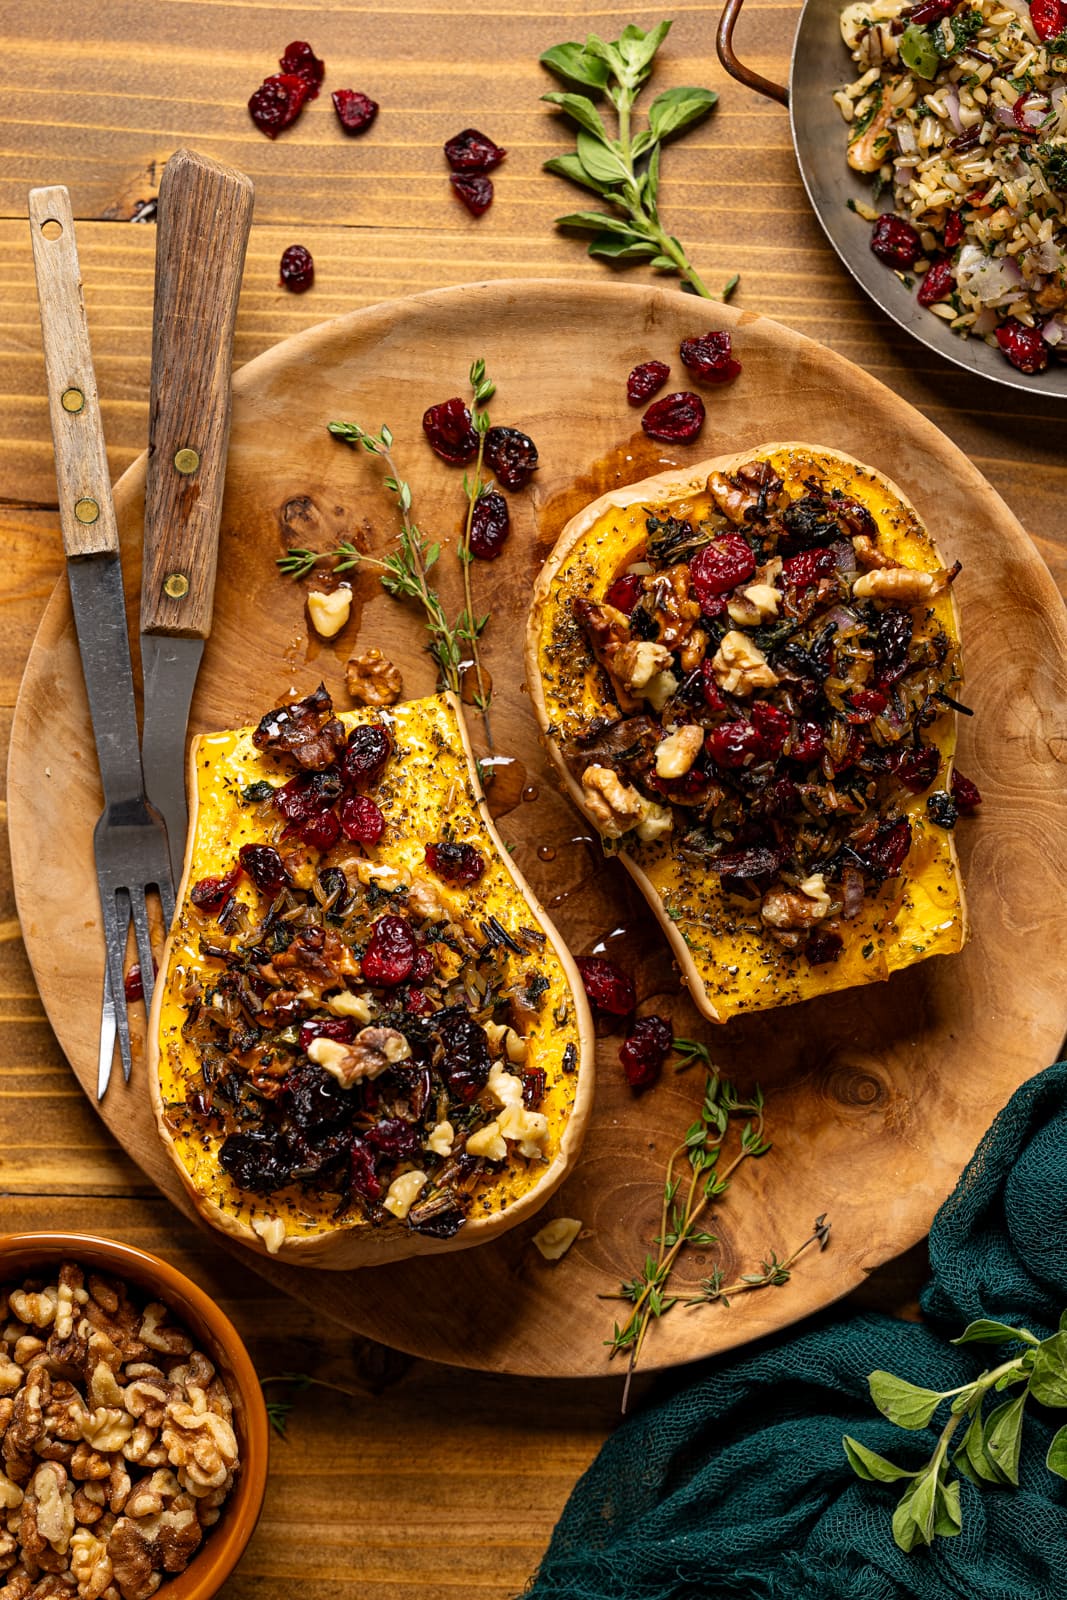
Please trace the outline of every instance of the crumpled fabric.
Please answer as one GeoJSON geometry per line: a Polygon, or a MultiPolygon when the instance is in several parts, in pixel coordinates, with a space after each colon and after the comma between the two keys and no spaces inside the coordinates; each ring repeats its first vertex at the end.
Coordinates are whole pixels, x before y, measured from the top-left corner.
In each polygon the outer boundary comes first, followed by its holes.
{"type": "Polygon", "coordinates": [[[938,1391],[963,1384],[1001,1357],[994,1346],[950,1346],[967,1323],[983,1315],[1050,1336],[1067,1304],[1067,1061],[1026,1082],[997,1117],[930,1229],[931,1278],[921,1297],[924,1325],[871,1314],[807,1323],[804,1330],[716,1363],[695,1383],[624,1423],[576,1485],[527,1595],[533,1600],[683,1600],[738,1596],[759,1600],[1060,1600],[1067,1598],[1067,1484],[1044,1466],[1048,1445],[1067,1414],[1027,1401],[1019,1489],[961,1484],[963,1533],[905,1553],[894,1544],[890,1519],[903,1485],[864,1483],[849,1468],[840,1442],[845,1433],[907,1467],[929,1460],[944,1414],[928,1429],[907,1433],[881,1417],[868,1397],[867,1374],[879,1367],[938,1391]]]}

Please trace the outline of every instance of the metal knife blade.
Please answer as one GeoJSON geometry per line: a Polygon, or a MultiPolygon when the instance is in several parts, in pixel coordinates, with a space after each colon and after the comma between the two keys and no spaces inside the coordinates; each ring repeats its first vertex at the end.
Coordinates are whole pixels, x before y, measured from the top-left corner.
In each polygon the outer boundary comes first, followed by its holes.
{"type": "Polygon", "coordinates": [[[190,706],[205,639],[210,633],[230,415],[230,379],[234,325],[253,202],[253,185],[246,175],[184,149],[169,159],[161,180],[158,203],[155,295],[141,613],[141,647],[145,689],[143,755],[147,791],[166,819],[175,882],[181,879],[187,831],[184,751],[190,706]]]}

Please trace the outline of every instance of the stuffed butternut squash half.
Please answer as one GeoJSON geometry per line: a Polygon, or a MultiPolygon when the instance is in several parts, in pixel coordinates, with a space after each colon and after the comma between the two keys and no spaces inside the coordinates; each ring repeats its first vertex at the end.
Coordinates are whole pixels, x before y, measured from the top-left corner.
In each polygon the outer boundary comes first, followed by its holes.
{"type": "Polygon", "coordinates": [[[952,579],[914,508],[883,475],[827,448],[782,443],[643,481],[596,500],[565,526],[537,584],[527,638],[527,679],[547,745],[574,801],[626,866],[662,923],[698,1008],[715,1021],[879,979],[924,958],[961,949],[967,924],[952,830],[961,803],[952,795],[955,715],[962,670],[952,579]]]}
{"type": "Polygon", "coordinates": [[[483,806],[459,708],[447,693],[379,712],[335,713],[322,686],[311,697],[270,711],[257,727],[199,737],[190,752],[190,835],[177,915],[165,951],[149,1026],[150,1075],[160,1133],[198,1209],[211,1223],[252,1247],[298,1263],[341,1269],[480,1244],[532,1214],[554,1191],[577,1156],[592,1092],[591,1024],[582,985],[571,957],[513,865],[483,806]]]}

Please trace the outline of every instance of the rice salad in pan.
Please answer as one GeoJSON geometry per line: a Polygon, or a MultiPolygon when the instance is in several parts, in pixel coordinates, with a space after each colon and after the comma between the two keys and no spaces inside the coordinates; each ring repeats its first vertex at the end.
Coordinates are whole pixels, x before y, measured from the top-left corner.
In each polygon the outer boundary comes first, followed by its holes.
{"type": "Polygon", "coordinates": [[[1028,375],[1042,373],[1051,360],[1067,361],[1067,0],[923,0],[909,6],[900,0],[858,0],[841,11],[841,34],[861,75],[833,96],[848,126],[848,164],[872,178],[872,204],[848,203],[873,226],[870,249],[910,287],[916,283],[918,301],[962,335],[997,345],[1015,368],[1028,375]],[[879,207],[883,195],[894,202],[894,211],[879,207]]]}

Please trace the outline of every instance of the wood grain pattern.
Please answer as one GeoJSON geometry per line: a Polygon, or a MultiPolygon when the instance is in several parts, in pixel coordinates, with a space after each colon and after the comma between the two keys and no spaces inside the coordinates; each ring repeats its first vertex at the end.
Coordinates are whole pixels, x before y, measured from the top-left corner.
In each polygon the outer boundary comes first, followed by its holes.
{"type": "MultiPolygon", "coordinates": [[[[922,1233],[997,1105],[1056,1051],[1067,1018],[1056,954],[1063,914],[1031,891],[1067,838],[1067,776],[1057,735],[1067,701],[1067,625],[1049,577],[1002,502],[939,433],[864,375],[767,320],[726,309],[745,376],[716,399],[698,456],[785,431],[800,406],[811,439],[877,466],[887,459],[947,556],[965,563],[958,589],[975,718],[962,728],[961,764],[988,796],[980,821],[960,836],[976,931],[961,957],[921,964],[887,984],[736,1022],[709,1035],[716,1057],[747,1084],[758,1075],[772,1095],[772,1132],[780,1150],[744,1173],[714,1224],[730,1271],[802,1231],[820,1210],[834,1217],[836,1248],[806,1263],[785,1296],[751,1296],[724,1314],[667,1319],[646,1348],[648,1365],[689,1359],[751,1339],[836,1297],[922,1233]]],[[[577,955],[604,944],[636,970],[640,1002],[672,1016],[678,1035],[708,1038],[634,892],[587,845],[540,749],[512,640],[525,621],[531,579],[579,496],[680,463],[637,433],[624,398],[624,375],[636,361],[677,346],[689,313],[675,292],[606,286],[596,293],[541,283],[535,303],[515,284],[427,296],[326,325],[267,355],[237,377],[216,615],[191,711],[194,729],[241,725],[293,687],[303,694],[321,676],[340,698],[343,664],[354,643],[375,643],[402,666],[407,694],[426,692],[432,681],[417,620],[381,593],[371,572],[357,581],[354,623],[328,647],[307,636],[298,592],[278,579],[273,556],[289,543],[327,548],[358,530],[379,551],[392,533],[377,462],[330,439],[325,421],[387,417],[432,530],[447,540],[461,513],[456,481],[419,442],[425,397],[457,388],[476,349],[499,384],[495,415],[519,416],[540,444],[542,466],[529,493],[512,501],[515,530],[507,558],[484,572],[482,592],[494,609],[485,655],[496,685],[497,749],[521,760],[531,798],[501,818],[503,836],[577,955]]],[[[529,1246],[532,1223],[477,1251],[336,1276],[264,1264],[272,1278],[365,1333],[454,1363],[533,1373],[602,1374],[604,1329],[596,1299],[631,1271],[655,1230],[664,1157],[692,1118],[697,1075],[668,1082],[636,1101],[617,1070],[618,1036],[604,1036],[598,1054],[598,1092],[582,1161],[546,1213],[579,1216],[588,1233],[557,1268],[541,1263],[529,1246]]],[[[89,1008],[97,987],[94,884],[83,881],[92,774],[71,770],[61,791],[40,781],[42,747],[78,744],[80,683],[66,662],[66,618],[61,591],[47,612],[19,701],[10,775],[16,875],[31,953],[52,1020],[80,1077],[93,1069],[71,1000],[89,1008]],[[40,843],[58,829],[70,841],[61,882],[40,843]]],[[[181,1199],[142,1098],[110,1094],[102,1114],[165,1193],[181,1199]]],[[[124,479],[119,496],[128,580],[135,588],[141,470],[124,479]]],[[[441,581],[454,604],[455,564],[444,562],[441,581]]]]}

